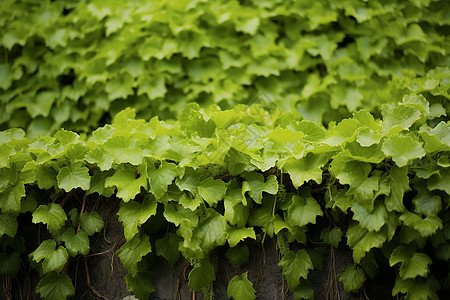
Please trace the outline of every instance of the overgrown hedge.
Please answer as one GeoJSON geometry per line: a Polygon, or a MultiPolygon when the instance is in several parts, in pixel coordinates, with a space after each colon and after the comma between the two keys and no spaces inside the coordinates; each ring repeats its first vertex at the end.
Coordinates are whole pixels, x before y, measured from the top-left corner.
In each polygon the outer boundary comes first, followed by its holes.
{"type": "Polygon", "coordinates": [[[204,107],[217,103],[222,109],[229,109],[240,103],[258,103],[285,111],[298,110],[307,118],[319,122],[340,121],[358,108],[364,108],[379,114],[378,107],[381,103],[398,102],[406,91],[416,89],[415,79],[430,78],[425,90],[433,90],[435,77],[448,75],[435,67],[449,67],[449,1],[418,0],[374,1],[348,0],[293,1],[289,0],[269,1],[250,0],[234,1],[223,0],[205,1],[152,1],[2,0],[0,7],[0,129],[19,127],[27,129],[27,136],[53,134],[61,128],[88,133],[111,121],[111,117],[124,108],[135,107],[138,117],[148,118],[158,115],[162,119],[177,117],[186,102],[198,102],[204,107]]]}

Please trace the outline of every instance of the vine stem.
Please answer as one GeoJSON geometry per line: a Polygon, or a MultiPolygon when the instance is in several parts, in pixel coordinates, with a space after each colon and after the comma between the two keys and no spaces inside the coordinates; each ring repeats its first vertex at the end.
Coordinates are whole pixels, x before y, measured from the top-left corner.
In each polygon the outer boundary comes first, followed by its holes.
{"type": "Polygon", "coordinates": [[[87,258],[85,256],[84,258],[84,262],[86,274],[86,282],[88,286],[88,287],[95,296],[100,299],[105,300],[109,300],[109,299],[105,297],[96,290],[92,285],[90,279],[89,270],[87,262],[87,258]]]}
{"type": "MultiPolygon", "coordinates": [[[[86,193],[83,198],[82,206],[81,209],[80,213],[79,215],[81,220],[81,217],[84,212],[86,203],[87,195],[86,193]]],[[[81,223],[79,220],[77,228],[77,232],[79,232],[81,227],[81,223]]]]}

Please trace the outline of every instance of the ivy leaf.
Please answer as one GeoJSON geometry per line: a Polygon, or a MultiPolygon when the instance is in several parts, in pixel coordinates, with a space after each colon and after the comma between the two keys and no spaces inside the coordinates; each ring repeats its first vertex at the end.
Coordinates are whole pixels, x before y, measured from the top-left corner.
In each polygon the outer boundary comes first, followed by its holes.
{"type": "Polygon", "coordinates": [[[273,175],[268,176],[267,180],[268,181],[264,182],[264,175],[257,173],[247,173],[242,176],[247,180],[243,183],[243,188],[249,191],[250,196],[256,203],[261,204],[262,195],[263,191],[273,195],[277,193],[278,189],[278,182],[275,176],[273,175]]]}
{"type": "Polygon", "coordinates": [[[121,201],[120,208],[118,212],[119,220],[122,224],[124,229],[124,235],[127,241],[131,240],[138,232],[138,227],[145,223],[150,217],[156,214],[157,204],[156,200],[152,197],[146,196],[142,203],[132,200],[126,203],[121,201]]]}
{"type": "Polygon", "coordinates": [[[156,240],[155,244],[156,248],[156,254],[160,256],[162,256],[167,260],[170,265],[174,265],[178,260],[180,256],[180,253],[178,249],[179,244],[183,241],[182,238],[175,234],[169,232],[168,236],[160,239],[156,240]]]}
{"type": "MultiPolygon", "coordinates": [[[[136,166],[141,164],[144,157],[143,152],[143,148],[142,144],[146,142],[148,138],[142,138],[138,134],[131,135],[127,132],[125,133],[117,133],[112,137],[107,140],[104,145],[108,152],[112,155],[114,163],[118,164],[123,163],[129,163],[136,166]]],[[[104,155],[102,160],[106,160],[106,163],[109,159],[108,155],[104,155]]]]}
{"type": "Polygon", "coordinates": [[[89,168],[82,166],[82,163],[75,163],[68,166],[61,168],[57,176],[58,186],[68,192],[73,189],[79,187],[85,190],[89,190],[90,186],[90,181],[91,179],[89,175],[89,168]]]}
{"type": "Polygon", "coordinates": [[[227,295],[228,297],[232,297],[236,300],[241,300],[254,299],[256,298],[255,291],[253,288],[253,284],[247,279],[248,272],[244,272],[241,276],[235,276],[229,281],[227,289],[227,295]]]}
{"type": "Polygon", "coordinates": [[[228,230],[228,235],[227,239],[230,246],[230,247],[234,247],[241,241],[248,237],[256,240],[256,236],[253,227],[240,227],[242,228],[229,227],[228,230]]]}
{"type": "Polygon", "coordinates": [[[305,197],[307,198],[297,196],[293,194],[291,203],[287,211],[286,221],[292,226],[298,226],[302,227],[310,223],[315,224],[317,215],[322,217],[323,213],[320,206],[314,198],[310,197],[305,197]]]}
{"type": "Polygon", "coordinates": [[[40,222],[47,224],[47,228],[51,234],[56,234],[58,230],[62,227],[67,219],[66,214],[59,204],[55,203],[52,203],[48,205],[40,205],[35,211],[32,215],[32,222],[36,224],[40,222]]]}
{"type": "Polygon", "coordinates": [[[195,232],[197,237],[201,242],[202,248],[206,254],[207,253],[214,248],[225,244],[227,240],[227,230],[228,226],[226,222],[225,217],[215,211],[216,210],[211,209],[209,211],[210,215],[200,223],[198,228],[195,232]]]}
{"type": "Polygon", "coordinates": [[[405,225],[415,229],[420,233],[422,237],[428,237],[434,234],[438,229],[442,229],[443,225],[442,221],[439,217],[435,216],[428,216],[424,218],[412,212],[406,211],[399,217],[400,221],[403,221],[405,225]]]}
{"type": "Polygon", "coordinates": [[[104,222],[100,215],[96,212],[94,211],[92,212],[87,212],[83,213],[80,217],[80,226],[83,231],[89,236],[93,235],[93,234],[101,231],[101,230],[104,226],[104,222]]]}
{"type": "Polygon", "coordinates": [[[19,215],[16,213],[12,213],[2,212],[0,215],[0,238],[5,234],[13,238],[16,234],[18,227],[17,216],[19,215]]]}
{"type": "Polygon", "coordinates": [[[358,291],[362,286],[366,279],[366,276],[364,272],[359,266],[355,267],[354,265],[348,265],[344,270],[339,279],[339,281],[343,283],[344,290],[348,293],[358,291]]]}
{"type": "Polygon", "coordinates": [[[299,285],[300,278],[307,279],[308,275],[308,270],[313,270],[313,265],[309,256],[306,250],[302,249],[296,252],[290,251],[285,255],[284,255],[282,259],[278,265],[283,268],[282,274],[286,277],[289,287],[293,289],[299,285]]]}
{"type": "Polygon", "coordinates": [[[128,241],[121,246],[117,253],[117,254],[121,261],[123,265],[127,270],[131,276],[135,277],[138,271],[137,265],[142,259],[145,255],[151,252],[151,246],[148,235],[138,236],[140,235],[135,235],[132,240],[128,241]]]}
{"type": "Polygon", "coordinates": [[[415,186],[419,193],[413,198],[413,203],[415,208],[415,212],[422,214],[426,216],[437,216],[442,209],[442,204],[441,199],[438,195],[433,195],[426,187],[425,182],[424,185],[421,189],[418,183],[415,186]]]}
{"type": "Polygon", "coordinates": [[[225,195],[226,191],[226,187],[225,182],[219,179],[215,180],[213,178],[209,177],[208,178],[202,181],[198,187],[198,191],[201,197],[211,206],[213,206],[218,203],[218,201],[223,199],[225,195]]]}
{"type": "Polygon", "coordinates": [[[150,163],[147,165],[147,169],[148,177],[150,188],[150,192],[155,195],[156,199],[160,199],[167,191],[169,185],[173,182],[174,178],[178,175],[178,167],[174,164],[163,161],[157,170],[154,165],[155,164],[150,163]]]}
{"type": "Polygon", "coordinates": [[[442,121],[433,128],[431,128],[427,125],[422,126],[419,131],[422,137],[425,141],[425,145],[424,148],[427,153],[431,153],[441,151],[450,151],[450,124],[446,123],[442,121]]]}
{"type": "Polygon", "coordinates": [[[412,136],[408,135],[407,136],[393,135],[395,136],[388,137],[383,144],[382,149],[386,156],[391,157],[396,164],[400,167],[406,166],[409,162],[411,160],[423,157],[426,153],[419,142],[415,140],[412,136]]]}
{"type": "Polygon", "coordinates": [[[21,198],[25,196],[25,187],[23,183],[19,182],[18,181],[17,185],[7,187],[4,191],[0,192],[0,209],[4,212],[20,212],[21,208],[21,198]]]}
{"type": "Polygon", "coordinates": [[[151,281],[151,272],[139,272],[136,276],[132,276],[128,273],[125,277],[126,284],[129,291],[132,291],[135,296],[139,299],[148,299],[148,298],[151,293],[156,291],[151,281]]]}
{"type": "Polygon", "coordinates": [[[89,242],[89,237],[85,232],[81,230],[76,233],[73,227],[69,227],[71,228],[66,229],[62,235],[60,240],[64,241],[66,247],[70,255],[74,257],[78,254],[87,255],[90,249],[89,242]]]}
{"type": "Polygon", "coordinates": [[[35,251],[30,254],[30,256],[35,262],[39,262],[43,259],[43,263],[42,265],[44,274],[54,271],[61,272],[68,259],[68,255],[67,251],[64,247],[60,246],[55,250],[56,246],[56,242],[53,240],[46,240],[40,244],[40,245],[35,251]]]}
{"type": "Polygon", "coordinates": [[[407,294],[407,298],[412,300],[429,299],[438,299],[435,289],[426,281],[414,279],[410,279],[404,280],[397,276],[394,286],[392,290],[393,297],[399,293],[407,294]]]}
{"type": "Polygon", "coordinates": [[[368,211],[357,202],[354,202],[351,208],[354,213],[353,219],[359,221],[361,227],[368,229],[370,231],[379,231],[384,224],[386,223],[388,216],[385,206],[380,202],[376,202],[374,209],[370,212],[368,211]]]}
{"type": "Polygon", "coordinates": [[[450,168],[439,168],[439,174],[435,174],[431,176],[427,183],[428,183],[428,188],[433,191],[434,190],[441,190],[445,191],[449,196],[450,194],[450,168]]]}
{"type": "Polygon", "coordinates": [[[393,211],[402,212],[406,209],[403,204],[403,197],[405,193],[410,190],[408,174],[408,168],[405,167],[401,168],[395,165],[390,169],[389,176],[390,193],[385,198],[385,202],[386,208],[389,212],[393,211]]]}
{"type": "Polygon", "coordinates": [[[114,171],[105,171],[107,172],[100,171],[96,171],[93,175],[91,179],[90,187],[86,194],[89,194],[98,193],[98,194],[108,198],[115,192],[115,188],[113,187],[105,187],[105,182],[106,178],[111,176],[112,175],[114,171]]]}
{"type": "Polygon", "coordinates": [[[38,186],[41,189],[49,189],[53,187],[53,186],[57,187],[57,174],[55,170],[50,166],[39,164],[38,164],[35,169],[36,179],[38,186]]]}
{"type": "Polygon", "coordinates": [[[389,259],[390,266],[394,266],[398,263],[401,263],[399,274],[402,280],[410,279],[414,279],[418,276],[426,277],[429,271],[428,267],[432,262],[429,256],[423,253],[419,253],[415,252],[413,248],[404,245],[400,245],[393,251],[389,259]]]}
{"type": "Polygon", "coordinates": [[[146,195],[142,203],[132,200],[128,202],[121,202],[119,211],[117,213],[119,216],[119,222],[122,222],[125,238],[128,241],[132,239],[134,235],[138,233],[138,227],[145,223],[150,217],[155,215],[158,204],[154,198],[146,195]]]}
{"type": "Polygon", "coordinates": [[[314,299],[314,291],[311,284],[308,280],[301,278],[300,281],[299,285],[293,290],[294,298],[295,299],[314,299]]]}
{"type": "Polygon", "coordinates": [[[141,187],[147,188],[147,181],[145,176],[137,175],[135,170],[131,169],[124,169],[116,171],[113,176],[106,178],[105,183],[105,187],[117,186],[117,197],[121,198],[125,202],[127,202],[135,197],[141,191],[141,187]]]}
{"type": "Polygon", "coordinates": [[[323,228],[321,232],[320,237],[324,242],[331,245],[335,248],[338,248],[338,245],[341,240],[343,234],[341,229],[338,227],[334,227],[330,230],[327,228],[323,228]]]}
{"type": "Polygon", "coordinates": [[[50,300],[65,300],[68,296],[72,296],[76,293],[73,285],[69,277],[66,273],[59,274],[55,272],[51,272],[51,273],[47,275],[41,279],[36,287],[36,291],[40,294],[43,299],[50,300]]]}
{"type": "Polygon", "coordinates": [[[188,283],[191,290],[199,291],[209,286],[214,282],[216,278],[214,270],[214,267],[210,264],[208,260],[204,259],[196,265],[190,272],[188,276],[189,281],[188,283]]]}
{"type": "Polygon", "coordinates": [[[378,232],[372,231],[368,231],[367,229],[363,228],[356,222],[350,224],[346,234],[347,238],[347,244],[353,251],[353,258],[356,264],[360,262],[360,261],[365,255],[368,252],[373,248],[380,248],[387,239],[386,233],[382,230],[378,232]]]}
{"type": "Polygon", "coordinates": [[[412,107],[407,105],[402,104],[395,106],[386,106],[382,113],[383,115],[383,127],[388,130],[397,126],[398,126],[405,130],[409,128],[414,122],[418,120],[420,116],[420,112],[416,109],[412,107]]]}
{"type": "Polygon", "coordinates": [[[319,184],[322,182],[322,168],[328,161],[331,156],[331,153],[317,154],[309,152],[303,157],[299,159],[292,158],[288,159],[284,165],[283,164],[283,168],[290,176],[292,181],[295,188],[297,188],[305,182],[312,180],[319,184]]]}

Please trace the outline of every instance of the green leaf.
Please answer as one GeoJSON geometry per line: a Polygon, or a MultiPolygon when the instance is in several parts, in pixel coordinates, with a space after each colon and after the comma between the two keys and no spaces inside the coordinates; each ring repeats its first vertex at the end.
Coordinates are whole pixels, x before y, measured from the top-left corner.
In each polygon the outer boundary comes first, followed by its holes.
{"type": "Polygon", "coordinates": [[[425,182],[422,188],[419,189],[419,184],[414,185],[419,192],[413,199],[413,203],[415,208],[415,212],[422,214],[426,216],[437,216],[442,209],[442,204],[441,199],[438,195],[433,195],[426,187],[425,182]]]}
{"type": "Polygon", "coordinates": [[[156,248],[156,254],[160,256],[162,256],[168,261],[170,265],[174,265],[178,260],[180,256],[180,253],[178,249],[179,244],[182,242],[182,238],[175,234],[169,232],[168,236],[160,239],[156,240],[155,244],[156,248]]]}
{"type": "Polygon", "coordinates": [[[289,287],[293,289],[299,285],[300,278],[307,279],[308,275],[308,270],[313,270],[313,265],[309,256],[306,250],[302,249],[294,253],[293,251],[289,251],[281,260],[278,265],[284,268],[282,272],[286,279],[288,283],[289,287]]]}
{"type": "Polygon", "coordinates": [[[190,272],[188,276],[189,281],[188,283],[191,290],[199,291],[209,286],[214,282],[216,278],[214,270],[214,267],[210,264],[208,260],[204,259],[199,263],[195,265],[195,266],[190,272]]]}
{"type": "Polygon", "coordinates": [[[0,63],[0,88],[4,89],[2,90],[7,90],[10,86],[12,81],[10,69],[10,66],[7,64],[2,63],[1,65],[0,63]]]}
{"type": "Polygon", "coordinates": [[[227,240],[228,225],[227,224],[225,218],[214,210],[210,209],[209,211],[210,215],[200,223],[198,228],[195,232],[197,237],[201,242],[201,246],[206,254],[214,248],[225,244],[227,240]]]}
{"type": "Polygon", "coordinates": [[[249,258],[249,253],[250,255],[249,249],[247,245],[237,245],[237,246],[230,248],[229,247],[225,253],[225,257],[232,263],[239,266],[247,262],[249,258]]]}
{"type": "Polygon", "coordinates": [[[135,277],[138,271],[137,265],[142,259],[146,255],[151,252],[151,246],[148,235],[143,235],[140,237],[139,235],[135,235],[133,239],[125,243],[121,246],[117,252],[117,255],[120,259],[123,265],[127,270],[131,276],[135,277]]]}
{"type": "Polygon", "coordinates": [[[43,299],[48,300],[65,300],[68,296],[72,296],[76,293],[73,285],[68,275],[64,273],[59,274],[55,272],[51,272],[51,273],[47,275],[41,279],[36,287],[36,291],[40,294],[43,299]]]}
{"type": "Polygon", "coordinates": [[[353,265],[348,265],[344,270],[340,276],[339,281],[343,283],[344,290],[348,293],[358,291],[362,286],[366,279],[366,276],[364,272],[360,267],[356,267],[353,265]]]}
{"type": "Polygon", "coordinates": [[[92,175],[89,191],[88,189],[87,194],[91,194],[96,193],[105,197],[110,197],[115,192],[115,188],[113,187],[105,187],[105,180],[113,174],[113,171],[109,171],[105,172],[101,171],[97,171],[92,175]]]}
{"type": "Polygon", "coordinates": [[[422,126],[419,131],[421,135],[425,142],[424,150],[428,153],[447,151],[450,151],[450,124],[444,122],[440,122],[434,128],[430,128],[427,124],[422,126]]]}
{"type": "Polygon", "coordinates": [[[297,188],[310,180],[314,180],[316,183],[320,184],[322,181],[322,167],[327,163],[331,156],[331,153],[316,154],[312,153],[307,153],[306,156],[299,159],[289,158],[283,166],[283,169],[289,174],[295,188],[297,188]]]}
{"type": "Polygon", "coordinates": [[[131,240],[138,232],[140,226],[146,222],[150,217],[156,214],[157,204],[156,200],[148,195],[147,194],[142,203],[132,200],[126,203],[121,201],[120,208],[118,212],[119,222],[121,222],[124,229],[124,235],[127,241],[131,240]]]}
{"type": "Polygon", "coordinates": [[[59,204],[55,203],[52,203],[48,205],[40,205],[35,211],[32,215],[32,222],[36,224],[41,222],[47,224],[47,228],[51,234],[55,234],[64,224],[67,219],[66,214],[59,204]]]}
{"type": "Polygon", "coordinates": [[[264,182],[264,175],[257,173],[247,173],[243,175],[245,180],[243,184],[243,188],[248,191],[250,196],[256,203],[261,204],[262,195],[263,191],[273,195],[277,193],[278,189],[278,182],[275,176],[273,175],[268,176],[266,182],[264,182]]]}
{"type": "Polygon", "coordinates": [[[341,240],[343,234],[341,229],[338,227],[334,227],[330,230],[327,228],[323,228],[321,232],[320,237],[324,242],[331,245],[335,248],[338,248],[339,243],[341,240]]]}
{"type": "Polygon", "coordinates": [[[214,180],[213,178],[209,177],[208,178],[202,181],[198,187],[198,191],[200,195],[210,206],[214,206],[216,204],[221,200],[224,198],[226,191],[226,187],[225,183],[221,180],[220,179],[214,180]]]}
{"type": "Polygon", "coordinates": [[[399,274],[402,280],[417,278],[415,277],[419,276],[426,277],[429,271],[428,266],[433,262],[427,255],[423,253],[419,253],[415,252],[413,248],[404,245],[400,245],[393,251],[389,259],[390,266],[393,266],[399,263],[401,263],[399,274]]]}
{"type": "Polygon", "coordinates": [[[4,212],[0,213],[0,238],[5,234],[9,236],[10,237],[14,237],[16,234],[18,227],[17,217],[17,213],[9,213],[4,212]]]}
{"type": "Polygon", "coordinates": [[[128,273],[125,277],[126,284],[129,291],[132,291],[135,296],[139,299],[148,299],[148,298],[151,293],[156,291],[151,281],[151,272],[139,272],[136,276],[132,276],[128,273]]]}
{"type": "Polygon", "coordinates": [[[104,226],[104,222],[102,218],[97,212],[93,211],[94,212],[84,212],[80,217],[80,226],[83,231],[89,236],[93,235],[93,234],[101,231],[101,230],[104,226]]]}
{"type": "Polygon", "coordinates": [[[57,246],[55,240],[46,240],[41,243],[37,249],[29,255],[35,262],[39,262],[43,260],[42,266],[44,274],[54,271],[58,272],[62,271],[68,259],[68,255],[67,251],[64,247],[60,246],[55,250],[57,246]]]}
{"type": "Polygon", "coordinates": [[[294,298],[295,299],[314,299],[314,291],[311,284],[308,280],[301,278],[300,280],[300,284],[293,290],[294,298]]]}
{"type": "Polygon", "coordinates": [[[40,189],[49,189],[53,187],[58,185],[57,182],[57,173],[52,167],[40,164],[38,164],[35,170],[37,184],[40,189]]]}
{"type": "Polygon", "coordinates": [[[241,276],[235,276],[229,281],[227,289],[227,295],[228,297],[232,297],[236,300],[241,300],[254,299],[256,298],[255,291],[253,288],[253,284],[247,279],[248,272],[244,272],[241,276]]]}
{"type": "Polygon", "coordinates": [[[382,230],[378,232],[372,231],[368,231],[367,229],[363,228],[356,222],[350,224],[346,234],[347,238],[347,244],[353,251],[353,258],[356,264],[360,262],[360,261],[365,255],[368,252],[373,248],[381,248],[387,238],[386,233],[382,230]]]}
{"type": "Polygon", "coordinates": [[[424,218],[418,215],[408,211],[406,211],[398,218],[406,225],[416,230],[424,237],[428,237],[434,234],[438,229],[442,229],[443,225],[442,221],[439,217],[435,216],[428,216],[424,218]]]}
{"type": "Polygon", "coordinates": [[[150,188],[150,192],[155,195],[156,199],[160,199],[167,191],[168,185],[170,185],[178,174],[178,167],[174,164],[163,161],[157,170],[154,165],[155,164],[150,163],[147,165],[147,169],[148,177],[150,188]]]}
{"type": "MultiPolygon", "coordinates": [[[[112,137],[107,140],[104,145],[108,152],[108,153],[112,155],[114,163],[118,164],[123,163],[129,163],[136,166],[141,164],[143,160],[144,156],[143,151],[143,144],[148,142],[148,136],[141,137],[141,136],[137,134],[131,135],[127,132],[125,133],[117,133],[112,137]]],[[[109,159],[108,155],[100,156],[98,153],[96,157],[103,158],[99,161],[106,163],[109,159]]]]}
{"type": "Polygon", "coordinates": [[[394,107],[386,106],[383,112],[383,127],[388,130],[397,126],[399,126],[403,129],[409,129],[413,123],[418,120],[420,116],[420,112],[416,109],[407,105],[401,104],[394,107]]]}
{"type": "Polygon", "coordinates": [[[404,212],[405,208],[403,204],[403,197],[405,193],[410,190],[408,174],[408,168],[404,167],[400,168],[394,165],[389,172],[389,177],[390,193],[385,197],[385,201],[386,209],[390,212],[394,211],[400,212],[404,212]]]}
{"type": "Polygon", "coordinates": [[[370,212],[368,211],[357,202],[354,202],[351,210],[354,212],[353,219],[359,221],[361,227],[368,229],[370,231],[379,231],[387,221],[388,215],[385,206],[380,202],[376,202],[374,209],[370,212]]]}
{"type": "Polygon", "coordinates": [[[450,194],[450,168],[439,168],[439,173],[431,176],[427,183],[428,183],[428,188],[433,191],[434,190],[441,190],[445,191],[449,196],[450,194]]]}
{"type": "Polygon", "coordinates": [[[73,189],[79,187],[85,190],[89,190],[90,186],[90,181],[91,179],[89,175],[89,168],[82,166],[82,163],[75,163],[65,167],[61,168],[57,176],[58,186],[68,192],[73,189]]]}
{"type": "Polygon", "coordinates": [[[4,212],[20,212],[21,208],[21,200],[25,195],[25,187],[23,183],[19,182],[18,181],[17,185],[7,187],[4,191],[0,192],[0,209],[4,212]]]}
{"type": "Polygon", "coordinates": [[[406,296],[405,299],[417,300],[426,299],[438,299],[436,293],[435,289],[426,281],[414,279],[410,279],[404,280],[397,276],[394,286],[392,290],[393,297],[399,293],[407,294],[407,298],[406,296]]]}
{"type": "Polygon", "coordinates": [[[251,238],[256,240],[256,236],[253,228],[251,227],[237,228],[233,227],[229,227],[228,230],[228,235],[227,239],[230,246],[230,247],[234,247],[241,241],[242,241],[247,238],[251,238]]]}
{"type": "Polygon", "coordinates": [[[304,226],[310,223],[315,224],[317,215],[322,217],[323,213],[320,206],[315,199],[310,196],[305,198],[293,194],[291,203],[287,211],[286,221],[292,226],[304,226]]]}
{"type": "Polygon", "coordinates": [[[67,214],[69,217],[69,219],[73,227],[77,227],[79,222],[79,213],[78,208],[74,207],[76,208],[71,209],[67,214]]]}
{"type": "Polygon", "coordinates": [[[236,225],[239,227],[245,227],[248,219],[249,213],[249,208],[247,205],[247,199],[245,195],[246,191],[243,187],[239,187],[239,185],[236,179],[233,179],[229,184],[227,190],[226,195],[224,199],[224,205],[225,211],[224,215],[226,219],[230,225],[236,225]]]}
{"type": "Polygon", "coordinates": [[[412,136],[408,135],[407,136],[393,135],[395,136],[388,137],[383,144],[382,149],[386,156],[391,157],[396,164],[400,167],[406,166],[409,162],[411,160],[423,157],[426,153],[419,142],[415,140],[412,136]]]}
{"type": "Polygon", "coordinates": [[[81,230],[76,233],[73,227],[69,227],[71,228],[66,229],[64,233],[62,234],[61,239],[64,243],[70,255],[74,257],[79,254],[86,255],[88,254],[90,249],[89,242],[89,237],[85,232],[81,230]]]}
{"type": "Polygon", "coordinates": [[[303,132],[294,131],[290,129],[281,128],[282,127],[277,127],[264,136],[284,146],[287,143],[294,144],[300,141],[304,136],[303,132]]]}
{"type": "Polygon", "coordinates": [[[139,193],[141,192],[141,187],[147,188],[147,182],[146,177],[135,173],[137,172],[132,169],[124,169],[116,171],[113,176],[106,178],[105,183],[105,187],[117,186],[117,197],[121,198],[125,202],[127,202],[135,197],[139,193]]]}

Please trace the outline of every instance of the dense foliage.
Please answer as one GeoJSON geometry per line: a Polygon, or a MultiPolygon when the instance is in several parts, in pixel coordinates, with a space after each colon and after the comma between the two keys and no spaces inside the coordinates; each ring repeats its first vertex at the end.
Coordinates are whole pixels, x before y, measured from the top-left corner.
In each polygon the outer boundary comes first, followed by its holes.
{"type": "Polygon", "coordinates": [[[111,117],[125,107],[135,107],[138,117],[149,119],[157,114],[162,119],[173,118],[179,113],[186,102],[198,102],[205,108],[214,103],[226,110],[240,103],[258,103],[288,111],[298,110],[307,118],[318,122],[339,121],[361,106],[379,115],[378,104],[399,101],[406,90],[415,90],[414,79],[428,77],[432,80],[424,88],[434,87],[434,78],[442,73],[437,67],[449,67],[449,43],[448,36],[450,3],[446,1],[420,0],[373,1],[347,0],[293,1],[289,0],[199,1],[186,0],[165,1],[1,0],[0,8],[0,129],[19,127],[27,129],[27,136],[56,133],[61,127],[81,133],[89,132],[111,121],[111,117]]]}
{"type": "MultiPolygon", "coordinates": [[[[91,203],[107,199],[119,202],[118,219],[123,224],[124,242],[116,252],[127,272],[126,286],[143,300],[154,290],[150,278],[152,258],[158,254],[174,265],[183,256],[191,265],[188,280],[190,288],[212,298],[212,285],[216,278],[218,249],[224,250],[224,256],[231,264],[244,265],[249,258],[249,244],[275,239],[281,256],[279,266],[296,299],[314,298],[307,274],[321,265],[323,249],[351,249],[354,261],[338,276],[347,292],[357,291],[376,277],[381,265],[395,271],[392,293],[408,299],[436,299],[450,292],[450,69],[449,51],[450,1],[423,0],[369,1],[352,0],[196,1],[191,0],[163,1],[1,0],[0,5],[0,215],[0,275],[14,277],[30,265],[41,274],[35,291],[44,299],[65,299],[76,292],[67,270],[73,259],[91,254],[91,237],[104,229],[105,222],[91,203]],[[32,249],[26,239],[30,228],[39,227],[39,243],[32,249]]],[[[229,281],[227,295],[236,299],[255,299],[255,290],[246,272],[241,272],[229,281]]]]}
{"type": "MultiPolygon", "coordinates": [[[[115,194],[121,201],[118,217],[123,226],[126,241],[116,253],[129,273],[126,278],[129,289],[144,300],[153,289],[148,276],[149,266],[146,258],[152,251],[174,264],[181,255],[194,265],[189,274],[189,284],[193,290],[209,290],[216,277],[212,256],[217,247],[228,245],[227,258],[239,265],[248,259],[245,241],[276,236],[282,257],[279,264],[296,298],[311,298],[313,294],[307,279],[318,260],[308,241],[318,237],[310,236],[309,227],[325,214],[329,219],[323,227],[319,238],[334,247],[351,247],[354,263],[344,270],[340,278],[346,291],[357,291],[366,280],[376,277],[378,263],[387,262],[399,272],[391,295],[406,294],[406,299],[438,299],[437,291],[449,287],[450,210],[450,123],[439,119],[446,114],[441,102],[431,104],[421,96],[410,94],[400,104],[383,106],[381,120],[363,110],[325,129],[322,125],[302,118],[296,113],[268,112],[259,106],[240,106],[222,112],[216,105],[202,111],[196,103],[186,106],[177,121],[137,120],[132,109],[121,111],[111,124],[97,129],[88,140],[71,131],[61,130],[54,135],[30,139],[19,128],[1,132],[2,151],[0,193],[0,228],[2,245],[17,245],[2,256],[2,272],[13,275],[19,268],[23,224],[17,224],[18,215],[32,212],[32,222],[46,224],[49,235],[28,257],[43,276],[36,289],[45,299],[62,299],[74,293],[73,285],[63,270],[69,258],[89,253],[89,237],[102,229],[103,221],[95,211],[87,212],[66,203],[71,191],[83,192],[83,203],[96,194],[107,198],[115,194]],[[173,230],[156,241],[152,235],[156,227],[166,230],[168,223],[173,230]]],[[[254,299],[252,284],[245,273],[230,280],[228,294],[238,299],[254,299]]]]}

